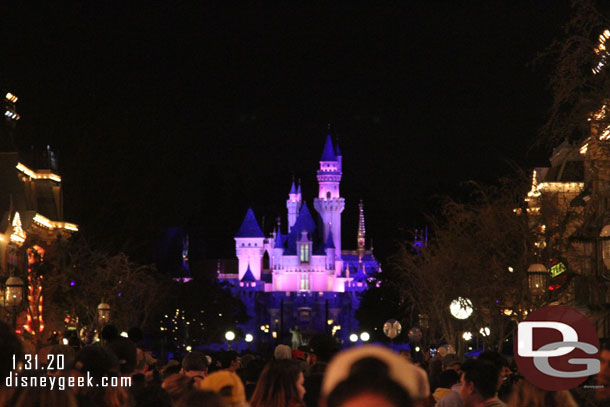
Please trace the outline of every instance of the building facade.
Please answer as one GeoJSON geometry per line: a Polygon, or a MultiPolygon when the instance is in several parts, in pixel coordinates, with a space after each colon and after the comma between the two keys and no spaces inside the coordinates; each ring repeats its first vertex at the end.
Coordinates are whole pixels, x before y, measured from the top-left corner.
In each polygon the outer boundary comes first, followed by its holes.
{"type": "Polygon", "coordinates": [[[600,338],[610,338],[610,127],[608,106],[604,105],[601,109],[590,116],[590,135],[583,140],[572,143],[565,141],[555,148],[551,157],[549,167],[536,168],[533,172],[532,185],[527,197],[527,210],[539,234],[534,250],[539,258],[535,260],[546,267],[544,299],[550,304],[563,304],[573,306],[588,316],[595,323],[600,338]]]}
{"type": "Polygon", "coordinates": [[[16,110],[16,103],[18,99],[13,93],[3,93],[4,120],[0,122],[0,215],[0,274],[2,286],[2,293],[0,300],[5,319],[12,319],[17,332],[37,342],[44,334],[47,323],[44,318],[43,281],[42,265],[57,239],[67,239],[78,230],[78,225],[64,221],[62,179],[57,170],[57,163],[54,154],[48,146],[42,151],[24,154],[18,150],[14,141],[16,124],[20,117],[16,110]],[[15,288],[6,283],[12,278],[19,278],[24,286],[20,289],[22,301],[16,301],[15,288]]]}
{"type": "Polygon", "coordinates": [[[330,135],[327,135],[317,175],[319,188],[312,210],[303,198],[301,187],[293,182],[286,201],[287,223],[283,228],[280,220],[271,235],[265,236],[258,223],[252,208],[248,210],[235,237],[235,245],[238,268],[237,274],[226,274],[218,270],[219,280],[230,284],[232,293],[240,298],[246,306],[251,319],[242,329],[246,333],[266,335],[278,340],[286,340],[292,331],[293,345],[299,342],[299,335],[306,341],[313,333],[327,332],[346,342],[350,334],[359,332],[354,313],[358,307],[361,293],[365,290],[375,274],[381,271],[379,263],[374,256],[372,247],[366,248],[366,236],[363,203],[359,203],[359,219],[355,250],[345,250],[341,248],[342,238],[341,220],[346,198],[341,196],[342,158],[338,145],[334,146],[330,135]]]}

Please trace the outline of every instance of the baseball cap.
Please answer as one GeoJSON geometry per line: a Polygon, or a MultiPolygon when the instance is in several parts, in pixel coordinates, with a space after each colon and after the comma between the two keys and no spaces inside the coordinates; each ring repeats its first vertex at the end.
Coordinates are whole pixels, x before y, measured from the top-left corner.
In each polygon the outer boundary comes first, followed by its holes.
{"type": "Polygon", "coordinates": [[[332,359],[327,368],[324,377],[322,385],[321,393],[323,397],[327,397],[337,385],[347,379],[350,371],[353,364],[365,358],[372,358],[377,359],[384,363],[388,366],[389,378],[391,379],[407,391],[413,400],[421,400],[429,395],[429,386],[426,372],[408,361],[403,357],[383,347],[375,345],[366,345],[364,346],[350,349],[340,353],[332,359]]]}
{"type": "Polygon", "coordinates": [[[246,398],[244,385],[238,375],[233,372],[226,370],[221,370],[212,373],[207,376],[200,382],[196,385],[200,390],[211,391],[220,394],[231,407],[238,407],[246,405],[246,398]]]}

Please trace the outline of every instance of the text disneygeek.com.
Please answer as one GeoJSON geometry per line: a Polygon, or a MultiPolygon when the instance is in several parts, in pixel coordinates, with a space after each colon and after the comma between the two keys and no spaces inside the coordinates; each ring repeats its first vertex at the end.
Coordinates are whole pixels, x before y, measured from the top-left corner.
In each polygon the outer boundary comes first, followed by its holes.
{"type": "Polygon", "coordinates": [[[93,379],[87,371],[86,376],[80,376],[76,377],[72,376],[22,376],[17,373],[7,376],[4,384],[8,387],[47,387],[52,390],[56,389],[63,390],[67,387],[131,387],[131,377],[102,377],[98,384],[93,379]]]}

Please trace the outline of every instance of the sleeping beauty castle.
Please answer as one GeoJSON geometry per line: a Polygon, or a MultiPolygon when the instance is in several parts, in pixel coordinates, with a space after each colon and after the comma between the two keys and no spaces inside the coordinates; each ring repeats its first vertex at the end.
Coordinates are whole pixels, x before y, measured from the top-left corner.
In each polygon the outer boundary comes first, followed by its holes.
{"type": "Polygon", "coordinates": [[[360,334],[354,314],[359,305],[361,293],[365,290],[375,274],[381,271],[379,263],[374,257],[372,247],[366,248],[366,239],[363,203],[359,202],[359,216],[358,229],[354,236],[358,242],[356,250],[342,250],[342,215],[346,202],[339,191],[342,177],[342,155],[338,146],[334,146],[330,134],[326,139],[317,173],[318,193],[311,208],[302,197],[301,187],[293,182],[286,202],[287,222],[284,228],[279,218],[273,232],[268,237],[262,232],[252,208],[248,210],[234,238],[239,274],[224,274],[219,270],[218,277],[220,281],[229,283],[234,296],[239,297],[246,306],[251,321],[240,327],[245,334],[249,333],[262,342],[292,341],[293,346],[305,342],[315,333],[325,332],[336,336],[346,343],[351,334],[360,334]]]}

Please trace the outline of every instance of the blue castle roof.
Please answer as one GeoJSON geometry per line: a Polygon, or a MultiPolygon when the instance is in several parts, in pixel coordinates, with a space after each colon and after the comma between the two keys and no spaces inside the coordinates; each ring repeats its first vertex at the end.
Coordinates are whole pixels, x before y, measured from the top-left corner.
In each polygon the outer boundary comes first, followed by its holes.
{"type": "Polygon", "coordinates": [[[296,194],[297,192],[296,190],[294,181],[293,180],[289,194],[296,194]]]}
{"type": "Polygon", "coordinates": [[[278,230],[275,241],[274,248],[283,248],[285,247],[285,243],[287,239],[287,235],[282,234],[280,230],[278,230]]]}
{"type": "Polygon", "coordinates": [[[235,236],[237,238],[264,238],[264,235],[257,222],[253,210],[249,208],[239,229],[239,230],[235,236]]]}
{"type": "Polygon", "coordinates": [[[244,282],[255,282],[256,280],[252,273],[250,268],[249,266],[249,264],[246,272],[242,278],[241,281],[244,282]]]}
{"type": "Polygon", "coordinates": [[[337,158],[333,146],[330,134],[328,134],[326,140],[323,152],[320,161],[337,161],[337,158]]]}
{"type": "Polygon", "coordinates": [[[291,229],[289,234],[287,238],[287,254],[292,253],[296,253],[296,244],[300,237],[303,230],[304,230],[309,234],[313,234],[316,229],[316,224],[307,206],[306,202],[304,202],[303,205],[295,222],[291,229]]]}
{"type": "Polygon", "coordinates": [[[335,146],[335,153],[337,157],[342,155],[340,150],[338,142],[337,142],[335,146]]]}

